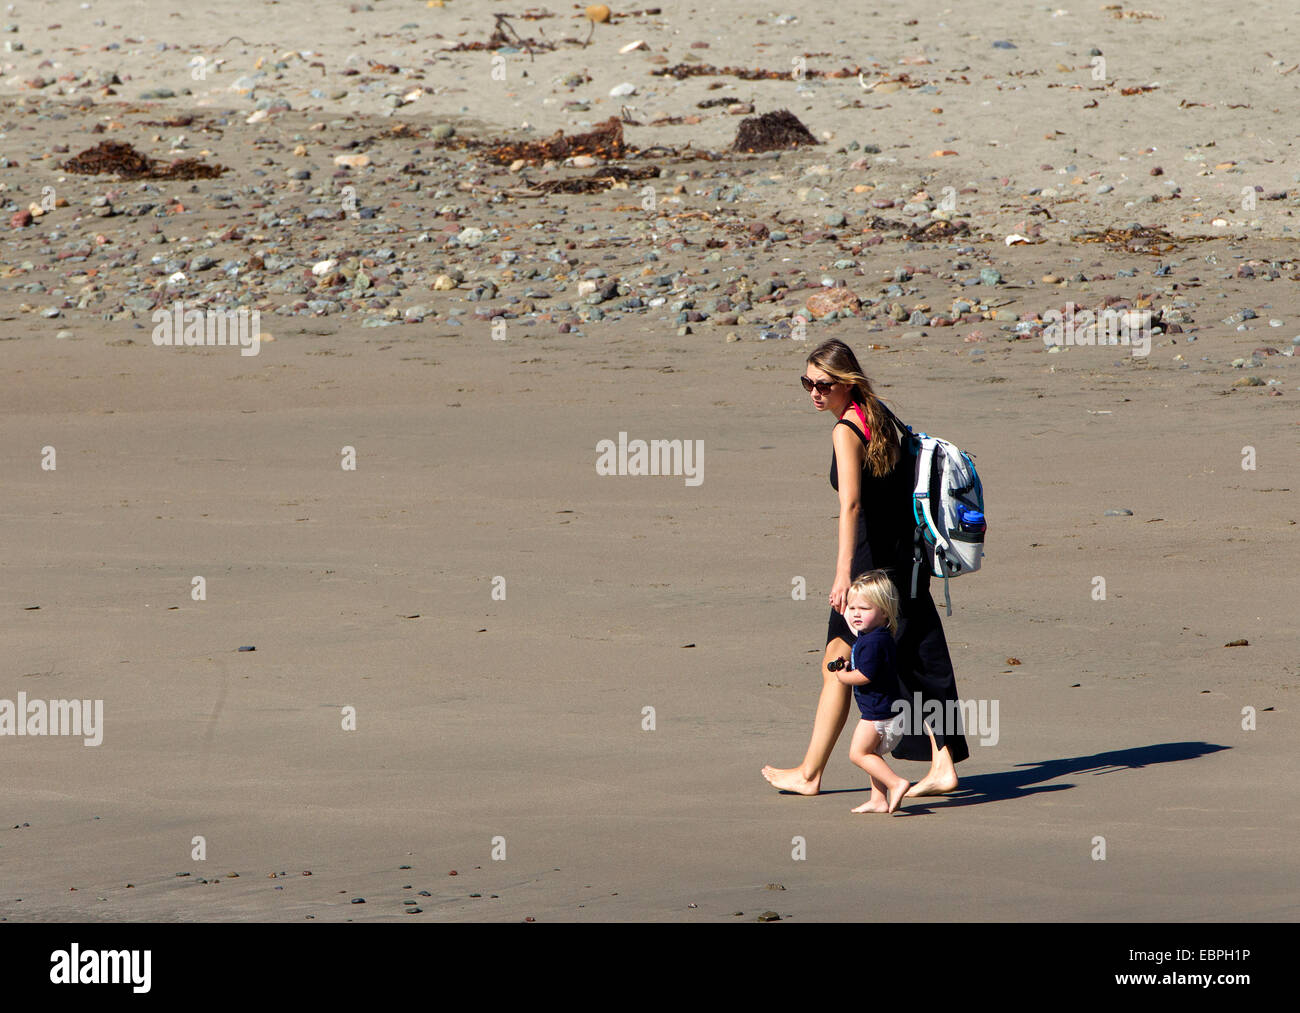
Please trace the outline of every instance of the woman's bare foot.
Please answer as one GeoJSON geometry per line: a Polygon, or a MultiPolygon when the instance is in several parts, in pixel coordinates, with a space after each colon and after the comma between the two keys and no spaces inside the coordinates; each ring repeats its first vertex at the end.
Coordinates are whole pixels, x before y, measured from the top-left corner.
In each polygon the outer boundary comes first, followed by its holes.
{"type": "Polygon", "coordinates": [[[867,802],[851,810],[852,813],[884,813],[888,811],[886,801],[880,798],[878,792],[873,792],[871,799],[867,802]]]}
{"type": "Polygon", "coordinates": [[[891,788],[888,794],[888,801],[887,812],[890,814],[895,814],[905,796],[911,793],[907,790],[912,786],[906,781],[901,779],[895,787],[891,788]]]}
{"type": "Polygon", "coordinates": [[[922,779],[912,786],[907,794],[911,797],[942,795],[954,790],[959,786],[955,768],[948,746],[937,748],[933,732],[927,724],[926,729],[931,745],[932,752],[930,768],[922,779]]]}
{"type": "Polygon", "coordinates": [[[774,787],[780,790],[807,796],[819,795],[820,785],[820,775],[810,779],[805,777],[800,768],[775,768],[769,765],[762,768],[762,773],[766,780],[774,787]]]}
{"type": "Polygon", "coordinates": [[[957,789],[958,781],[955,775],[933,775],[927,774],[924,778],[912,785],[906,793],[908,797],[914,797],[942,795],[957,789]]]}

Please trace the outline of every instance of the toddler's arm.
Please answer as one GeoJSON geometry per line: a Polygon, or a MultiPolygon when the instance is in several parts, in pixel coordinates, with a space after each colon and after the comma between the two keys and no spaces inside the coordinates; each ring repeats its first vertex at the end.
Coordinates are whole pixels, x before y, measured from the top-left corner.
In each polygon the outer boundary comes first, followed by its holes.
{"type": "Polygon", "coordinates": [[[840,668],[837,675],[842,684],[853,686],[867,685],[870,680],[861,673],[848,667],[849,663],[847,659],[841,659],[844,663],[844,667],[840,668]]]}

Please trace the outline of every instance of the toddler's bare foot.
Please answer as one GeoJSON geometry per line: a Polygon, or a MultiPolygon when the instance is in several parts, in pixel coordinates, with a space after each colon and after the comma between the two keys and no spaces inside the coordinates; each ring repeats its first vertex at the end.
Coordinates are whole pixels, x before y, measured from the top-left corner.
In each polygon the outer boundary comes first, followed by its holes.
{"type": "Polygon", "coordinates": [[[880,798],[878,793],[873,792],[871,799],[867,802],[851,810],[852,813],[884,813],[888,811],[886,801],[880,798]]]}
{"type": "Polygon", "coordinates": [[[956,789],[958,785],[957,778],[953,775],[934,777],[928,775],[911,786],[907,793],[908,797],[943,795],[956,789]]]}
{"type": "Polygon", "coordinates": [[[888,794],[888,805],[887,810],[889,814],[895,814],[899,807],[905,795],[909,794],[908,790],[911,786],[910,783],[900,779],[899,783],[893,788],[891,788],[888,794]]]}
{"type": "Polygon", "coordinates": [[[804,776],[800,768],[775,768],[769,765],[762,768],[762,773],[766,780],[775,788],[807,796],[818,795],[820,788],[820,775],[810,779],[804,776]]]}

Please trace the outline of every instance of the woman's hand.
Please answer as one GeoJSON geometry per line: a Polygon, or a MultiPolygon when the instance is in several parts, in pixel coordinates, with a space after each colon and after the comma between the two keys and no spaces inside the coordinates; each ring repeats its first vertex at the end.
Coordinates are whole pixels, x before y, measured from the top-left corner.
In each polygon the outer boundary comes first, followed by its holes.
{"type": "Polygon", "coordinates": [[[846,607],[847,595],[852,582],[849,573],[842,573],[838,573],[829,596],[829,604],[838,612],[843,613],[846,607]]]}

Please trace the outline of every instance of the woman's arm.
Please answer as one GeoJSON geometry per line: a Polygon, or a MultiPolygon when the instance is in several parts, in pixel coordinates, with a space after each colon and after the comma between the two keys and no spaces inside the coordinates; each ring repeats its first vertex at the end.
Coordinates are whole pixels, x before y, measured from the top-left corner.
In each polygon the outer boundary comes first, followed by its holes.
{"type": "Polygon", "coordinates": [[[851,572],[852,562],[854,556],[858,518],[861,510],[861,474],[864,461],[864,450],[860,441],[847,427],[837,425],[833,430],[833,442],[837,465],[837,480],[840,508],[838,531],[838,550],[835,577],[830,599],[831,606],[842,613],[846,605],[848,589],[854,576],[851,572]]]}

